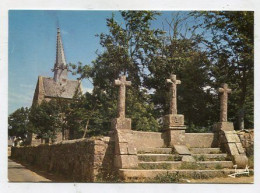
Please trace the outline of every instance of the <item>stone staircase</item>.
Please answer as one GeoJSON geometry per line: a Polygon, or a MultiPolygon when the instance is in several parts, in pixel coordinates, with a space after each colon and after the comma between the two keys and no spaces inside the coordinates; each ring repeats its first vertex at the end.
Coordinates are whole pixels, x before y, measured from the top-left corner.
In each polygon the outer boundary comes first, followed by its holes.
{"type": "Polygon", "coordinates": [[[122,179],[131,181],[143,179],[152,179],[159,175],[174,174],[178,175],[183,178],[197,178],[226,176],[229,174],[234,172],[233,164],[229,156],[225,153],[221,152],[220,148],[208,148],[191,148],[189,149],[192,154],[192,157],[197,161],[193,162],[185,162],[181,161],[183,157],[174,152],[172,148],[143,148],[138,150],[138,167],[131,169],[119,169],[119,175],[122,179]]]}

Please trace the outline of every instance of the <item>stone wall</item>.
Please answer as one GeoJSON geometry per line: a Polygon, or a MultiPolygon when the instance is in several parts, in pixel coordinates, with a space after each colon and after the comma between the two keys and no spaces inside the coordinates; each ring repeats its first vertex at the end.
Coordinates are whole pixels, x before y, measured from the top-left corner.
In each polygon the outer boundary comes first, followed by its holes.
{"type": "Polygon", "coordinates": [[[216,134],[212,133],[185,133],[185,139],[187,147],[196,147],[201,148],[214,147],[218,147],[218,139],[216,134]]]}
{"type": "Polygon", "coordinates": [[[72,181],[83,182],[92,182],[96,181],[109,179],[113,174],[113,164],[114,146],[114,142],[108,137],[103,137],[96,139],[85,139],[65,141],[55,144],[50,145],[44,144],[37,146],[17,147],[13,147],[11,155],[12,158],[21,162],[36,166],[43,170],[61,174],[68,178],[68,179],[72,181]]]}
{"type": "Polygon", "coordinates": [[[133,141],[137,150],[142,150],[144,148],[148,148],[161,147],[165,146],[165,137],[163,133],[157,132],[147,132],[137,131],[133,131],[133,141]]]}
{"type": "Polygon", "coordinates": [[[245,148],[246,153],[249,157],[250,156],[254,154],[254,131],[252,128],[251,130],[247,130],[237,131],[237,133],[239,137],[242,144],[243,148],[245,148]]]}

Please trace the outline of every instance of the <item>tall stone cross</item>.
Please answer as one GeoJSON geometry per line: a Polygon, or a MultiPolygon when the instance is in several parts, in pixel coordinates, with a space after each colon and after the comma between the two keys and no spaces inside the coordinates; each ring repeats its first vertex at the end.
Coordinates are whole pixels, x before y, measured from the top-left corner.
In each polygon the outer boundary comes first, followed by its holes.
{"type": "Polygon", "coordinates": [[[176,74],[175,76],[174,74],[170,76],[170,79],[167,79],[166,82],[169,83],[170,83],[170,89],[171,95],[170,104],[170,108],[169,113],[172,114],[177,114],[177,90],[176,86],[177,84],[181,84],[181,81],[176,79],[176,74]]]}
{"type": "Polygon", "coordinates": [[[120,79],[115,80],[114,84],[117,86],[119,86],[119,90],[118,105],[118,117],[121,118],[125,118],[125,108],[126,92],[126,86],[131,86],[131,81],[126,81],[126,76],[124,75],[120,77],[120,79]]]}
{"type": "Polygon", "coordinates": [[[231,93],[232,90],[228,88],[228,84],[223,84],[222,87],[224,88],[219,88],[219,93],[223,93],[221,95],[221,99],[220,104],[221,102],[220,113],[220,122],[227,122],[227,108],[228,98],[228,94],[231,93]]]}

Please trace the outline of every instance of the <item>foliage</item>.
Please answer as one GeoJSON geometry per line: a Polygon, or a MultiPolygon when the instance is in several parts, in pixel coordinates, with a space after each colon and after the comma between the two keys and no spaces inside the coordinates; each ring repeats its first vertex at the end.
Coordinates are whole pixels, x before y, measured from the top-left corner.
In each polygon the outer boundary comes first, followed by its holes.
{"type": "Polygon", "coordinates": [[[236,128],[243,129],[242,123],[244,119],[246,129],[247,128],[253,128],[253,96],[254,64],[254,35],[253,31],[254,27],[254,17],[253,12],[247,11],[217,11],[213,12],[193,12],[192,14],[201,19],[203,19],[203,23],[199,24],[200,27],[208,30],[206,34],[210,34],[210,38],[205,38],[204,43],[206,47],[207,55],[211,62],[210,75],[212,78],[211,87],[217,89],[223,82],[228,83],[233,90],[231,97],[230,95],[229,107],[230,111],[229,116],[231,120],[236,122],[236,128]]]}
{"type": "Polygon", "coordinates": [[[160,174],[155,177],[153,181],[153,182],[164,183],[176,183],[180,181],[180,178],[178,173],[171,173],[167,172],[166,174],[160,174]]]}
{"type": "Polygon", "coordinates": [[[20,138],[24,141],[26,138],[28,133],[32,128],[32,126],[29,121],[29,117],[30,109],[26,107],[21,107],[11,114],[9,115],[8,120],[9,129],[8,130],[8,135],[10,136],[14,136],[18,138],[20,138]]]}
{"type": "Polygon", "coordinates": [[[102,34],[97,35],[100,39],[100,43],[104,51],[98,54],[97,58],[92,62],[92,66],[84,65],[80,64],[76,67],[72,65],[76,69],[74,73],[79,74],[80,78],[88,78],[93,80],[94,89],[93,93],[102,104],[98,107],[99,115],[104,124],[98,123],[94,123],[94,124],[101,134],[110,129],[110,123],[111,119],[116,117],[118,92],[118,88],[113,85],[114,80],[123,74],[128,75],[128,80],[132,81],[132,87],[127,89],[127,116],[132,117],[132,126],[134,130],[146,130],[158,131],[159,127],[155,117],[153,116],[154,112],[153,104],[149,97],[147,90],[142,88],[142,79],[144,68],[149,61],[148,55],[151,55],[155,52],[156,46],[159,42],[157,37],[158,37],[164,33],[159,30],[154,30],[150,29],[151,22],[160,13],[147,11],[122,11],[121,16],[124,21],[124,26],[119,24],[115,19],[113,14],[111,18],[107,19],[107,26],[109,30],[108,34],[100,33],[102,34]]]}
{"type": "Polygon", "coordinates": [[[33,124],[34,128],[33,132],[38,135],[39,138],[56,140],[56,134],[61,131],[63,131],[66,127],[66,123],[64,120],[64,114],[65,110],[67,107],[67,103],[66,101],[61,99],[57,99],[57,100],[54,99],[48,102],[44,101],[39,105],[32,106],[31,111],[29,117],[30,122],[33,124]]]}

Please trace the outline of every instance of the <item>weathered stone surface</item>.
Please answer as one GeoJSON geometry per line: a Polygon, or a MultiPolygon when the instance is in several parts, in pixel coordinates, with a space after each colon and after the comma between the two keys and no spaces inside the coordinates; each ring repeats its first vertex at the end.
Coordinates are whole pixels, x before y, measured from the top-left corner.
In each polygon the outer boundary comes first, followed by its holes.
{"type": "Polygon", "coordinates": [[[129,118],[115,118],[114,120],[113,118],[111,125],[112,123],[111,127],[112,125],[112,129],[116,130],[120,130],[122,129],[127,130],[131,130],[131,119],[129,118]]]}
{"type": "Polygon", "coordinates": [[[218,147],[218,135],[215,133],[185,133],[185,137],[186,145],[189,147],[200,147],[204,148],[209,147],[218,147]]]}
{"type": "Polygon", "coordinates": [[[184,145],[175,145],[173,146],[175,151],[175,152],[179,154],[180,155],[191,155],[191,153],[188,148],[184,145]]]}
{"type": "Polygon", "coordinates": [[[237,148],[240,154],[244,154],[245,152],[243,147],[241,143],[239,142],[240,143],[236,143],[237,148]]]}
{"type": "Polygon", "coordinates": [[[168,146],[179,145],[185,145],[185,130],[166,130],[166,131],[168,137],[168,141],[167,139],[168,146]]]}
{"type": "Polygon", "coordinates": [[[125,77],[124,75],[120,77],[120,79],[115,80],[114,84],[116,84],[114,85],[121,87],[119,88],[118,105],[118,118],[125,118],[125,106],[126,90],[126,86],[131,86],[131,82],[130,81],[126,81],[126,75],[125,77]]]}
{"type": "Polygon", "coordinates": [[[216,132],[221,131],[219,130],[226,131],[233,131],[234,129],[233,123],[231,122],[217,122],[219,123],[215,123],[213,126],[213,131],[216,132]]]}
{"type": "Polygon", "coordinates": [[[123,167],[124,168],[131,167],[129,168],[136,167],[137,167],[138,163],[137,150],[134,143],[133,142],[133,131],[131,130],[117,130],[114,132],[115,138],[114,136],[115,142],[115,159],[114,166],[118,169],[123,167]]]}
{"type": "Polygon", "coordinates": [[[182,158],[182,161],[185,162],[195,162],[196,161],[192,156],[188,155],[184,155],[182,158]]]}
{"type": "Polygon", "coordinates": [[[231,155],[239,155],[239,153],[237,147],[235,143],[229,143],[227,144],[229,148],[229,153],[230,151],[231,155]]]}
{"type": "Polygon", "coordinates": [[[164,125],[166,129],[170,127],[180,126],[184,126],[184,115],[176,114],[172,115],[174,114],[168,114],[170,115],[165,115],[164,118],[164,125]]]}
{"type": "Polygon", "coordinates": [[[67,141],[63,141],[60,143],[49,145],[30,146],[24,147],[12,147],[11,157],[24,163],[36,166],[46,171],[55,172],[65,175],[73,181],[82,182],[90,182],[95,181],[96,177],[95,175],[102,176],[107,176],[114,172],[113,164],[114,152],[114,144],[109,141],[106,142],[101,139],[84,139],[67,141]],[[98,144],[94,142],[98,140],[98,144]]]}
{"type": "Polygon", "coordinates": [[[225,137],[226,137],[228,143],[240,143],[240,140],[238,136],[236,135],[238,134],[233,134],[225,133],[225,137]]]}
{"type": "Polygon", "coordinates": [[[177,91],[176,86],[177,84],[181,84],[181,81],[176,79],[176,75],[171,75],[170,79],[167,79],[166,82],[170,84],[170,94],[171,92],[170,105],[169,114],[177,114],[177,91]]]}
{"type": "Polygon", "coordinates": [[[246,166],[247,164],[248,166],[248,158],[244,155],[234,155],[233,157],[234,161],[237,166],[237,168],[245,168],[246,166]]]}
{"type": "Polygon", "coordinates": [[[223,93],[221,95],[220,116],[220,122],[227,122],[227,109],[228,97],[228,93],[231,93],[231,89],[229,89],[227,84],[223,84],[223,86],[222,84],[223,88],[219,88],[219,93],[223,93]]]}
{"type": "Polygon", "coordinates": [[[137,155],[137,151],[136,147],[135,147],[131,144],[129,144],[128,147],[128,154],[131,155],[137,155]]]}
{"type": "Polygon", "coordinates": [[[126,168],[136,168],[138,165],[138,157],[135,155],[115,155],[115,163],[116,167],[121,169],[126,168]]]}
{"type": "Polygon", "coordinates": [[[122,142],[123,143],[119,143],[119,144],[115,146],[115,154],[121,155],[128,154],[128,143],[122,142]]]}
{"type": "Polygon", "coordinates": [[[135,146],[139,151],[139,149],[150,148],[163,147],[165,145],[164,141],[166,136],[161,133],[157,132],[149,132],[137,131],[133,131],[133,136],[132,141],[133,139],[133,144],[135,144],[135,146]]]}

